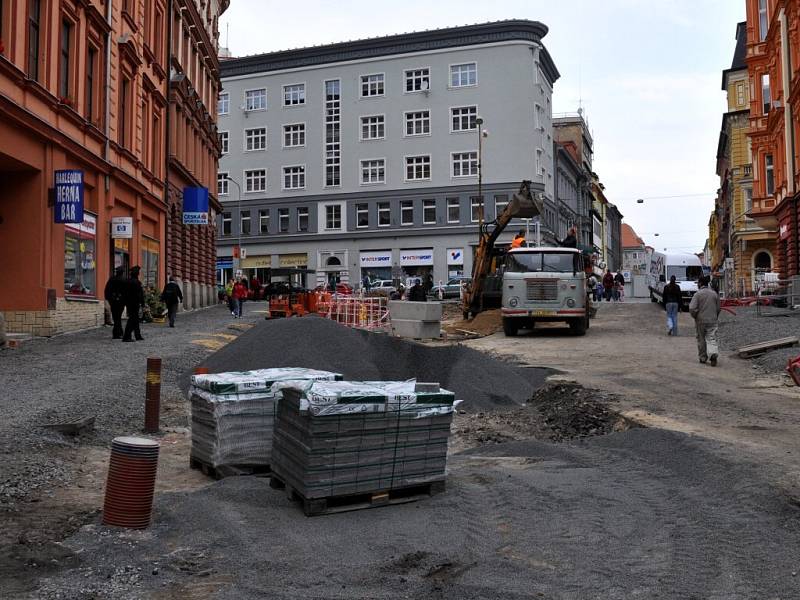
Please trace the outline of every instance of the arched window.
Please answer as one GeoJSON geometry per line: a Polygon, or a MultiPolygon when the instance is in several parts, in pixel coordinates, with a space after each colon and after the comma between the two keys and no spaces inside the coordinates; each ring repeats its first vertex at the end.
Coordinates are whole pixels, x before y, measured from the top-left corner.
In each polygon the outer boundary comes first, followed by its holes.
{"type": "Polygon", "coordinates": [[[338,257],[332,256],[326,260],[326,266],[341,266],[341,261],[338,257]]]}
{"type": "Polygon", "coordinates": [[[772,266],[771,262],[771,258],[769,254],[765,251],[760,251],[754,255],[753,261],[755,269],[760,270],[766,271],[770,271],[772,266]]]}

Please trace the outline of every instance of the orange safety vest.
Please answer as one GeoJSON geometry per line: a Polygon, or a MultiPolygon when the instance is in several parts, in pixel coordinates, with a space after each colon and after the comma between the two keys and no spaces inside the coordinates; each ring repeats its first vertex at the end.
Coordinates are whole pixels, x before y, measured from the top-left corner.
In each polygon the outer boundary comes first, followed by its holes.
{"type": "Polygon", "coordinates": [[[521,236],[516,236],[513,240],[511,244],[511,248],[521,248],[525,241],[525,238],[521,236]]]}

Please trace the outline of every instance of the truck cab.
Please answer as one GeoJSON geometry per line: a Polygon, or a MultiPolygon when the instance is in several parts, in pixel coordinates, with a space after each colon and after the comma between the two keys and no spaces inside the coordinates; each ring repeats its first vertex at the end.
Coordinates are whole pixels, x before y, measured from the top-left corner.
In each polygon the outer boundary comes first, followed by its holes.
{"type": "Polygon", "coordinates": [[[536,322],[566,321],[574,335],[584,335],[589,325],[584,258],[578,249],[553,247],[523,248],[510,249],[505,258],[502,287],[502,317],[504,333],[508,336],[515,336],[520,328],[533,328],[536,322]]]}

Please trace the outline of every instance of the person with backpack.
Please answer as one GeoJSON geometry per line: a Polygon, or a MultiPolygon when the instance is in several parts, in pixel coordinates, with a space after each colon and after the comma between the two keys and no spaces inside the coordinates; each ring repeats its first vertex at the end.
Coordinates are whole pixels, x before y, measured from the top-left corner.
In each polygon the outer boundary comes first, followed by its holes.
{"type": "Polygon", "coordinates": [[[175,280],[174,276],[170,276],[168,281],[163,290],[161,296],[161,300],[166,304],[168,313],[169,327],[174,328],[175,326],[175,319],[179,303],[183,301],[183,297],[181,289],[175,280]]]}
{"type": "Polygon", "coordinates": [[[123,337],[122,316],[125,306],[125,298],[127,283],[124,277],[124,267],[117,267],[114,274],[108,281],[105,287],[104,294],[105,300],[109,303],[113,324],[112,339],[119,339],[123,337]]]}

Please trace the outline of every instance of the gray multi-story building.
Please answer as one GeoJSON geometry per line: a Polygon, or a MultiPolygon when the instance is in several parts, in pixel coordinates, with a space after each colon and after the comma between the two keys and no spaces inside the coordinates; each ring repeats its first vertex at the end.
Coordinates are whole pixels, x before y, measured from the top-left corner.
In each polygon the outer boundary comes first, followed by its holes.
{"type": "MultiPolygon", "coordinates": [[[[554,187],[551,97],[559,72],[541,41],[549,29],[538,21],[515,20],[407,34],[230,59],[221,63],[222,91],[219,102],[219,128],[223,150],[217,188],[224,212],[219,216],[218,270],[222,278],[235,267],[262,278],[262,269],[297,266],[317,272],[307,285],[318,285],[334,278],[354,284],[367,274],[383,280],[432,275],[435,281],[470,272],[480,217],[491,222],[524,180],[531,180],[534,192],[552,202],[554,187]],[[234,258],[236,246],[241,248],[241,259],[234,258]]],[[[515,223],[499,241],[510,241],[518,227],[515,223]]]]}
{"type": "MultiPolygon", "coordinates": [[[[554,137],[557,143],[570,153],[579,167],[580,173],[576,176],[575,181],[577,188],[577,204],[575,225],[578,232],[578,242],[587,247],[596,246],[595,237],[599,232],[598,221],[600,217],[593,208],[593,199],[591,187],[593,168],[593,139],[581,108],[576,113],[560,115],[553,119],[554,137]]],[[[560,155],[566,162],[566,155],[560,153],[556,156],[557,162],[560,155]]],[[[570,164],[568,171],[573,171],[570,164]]]]}

